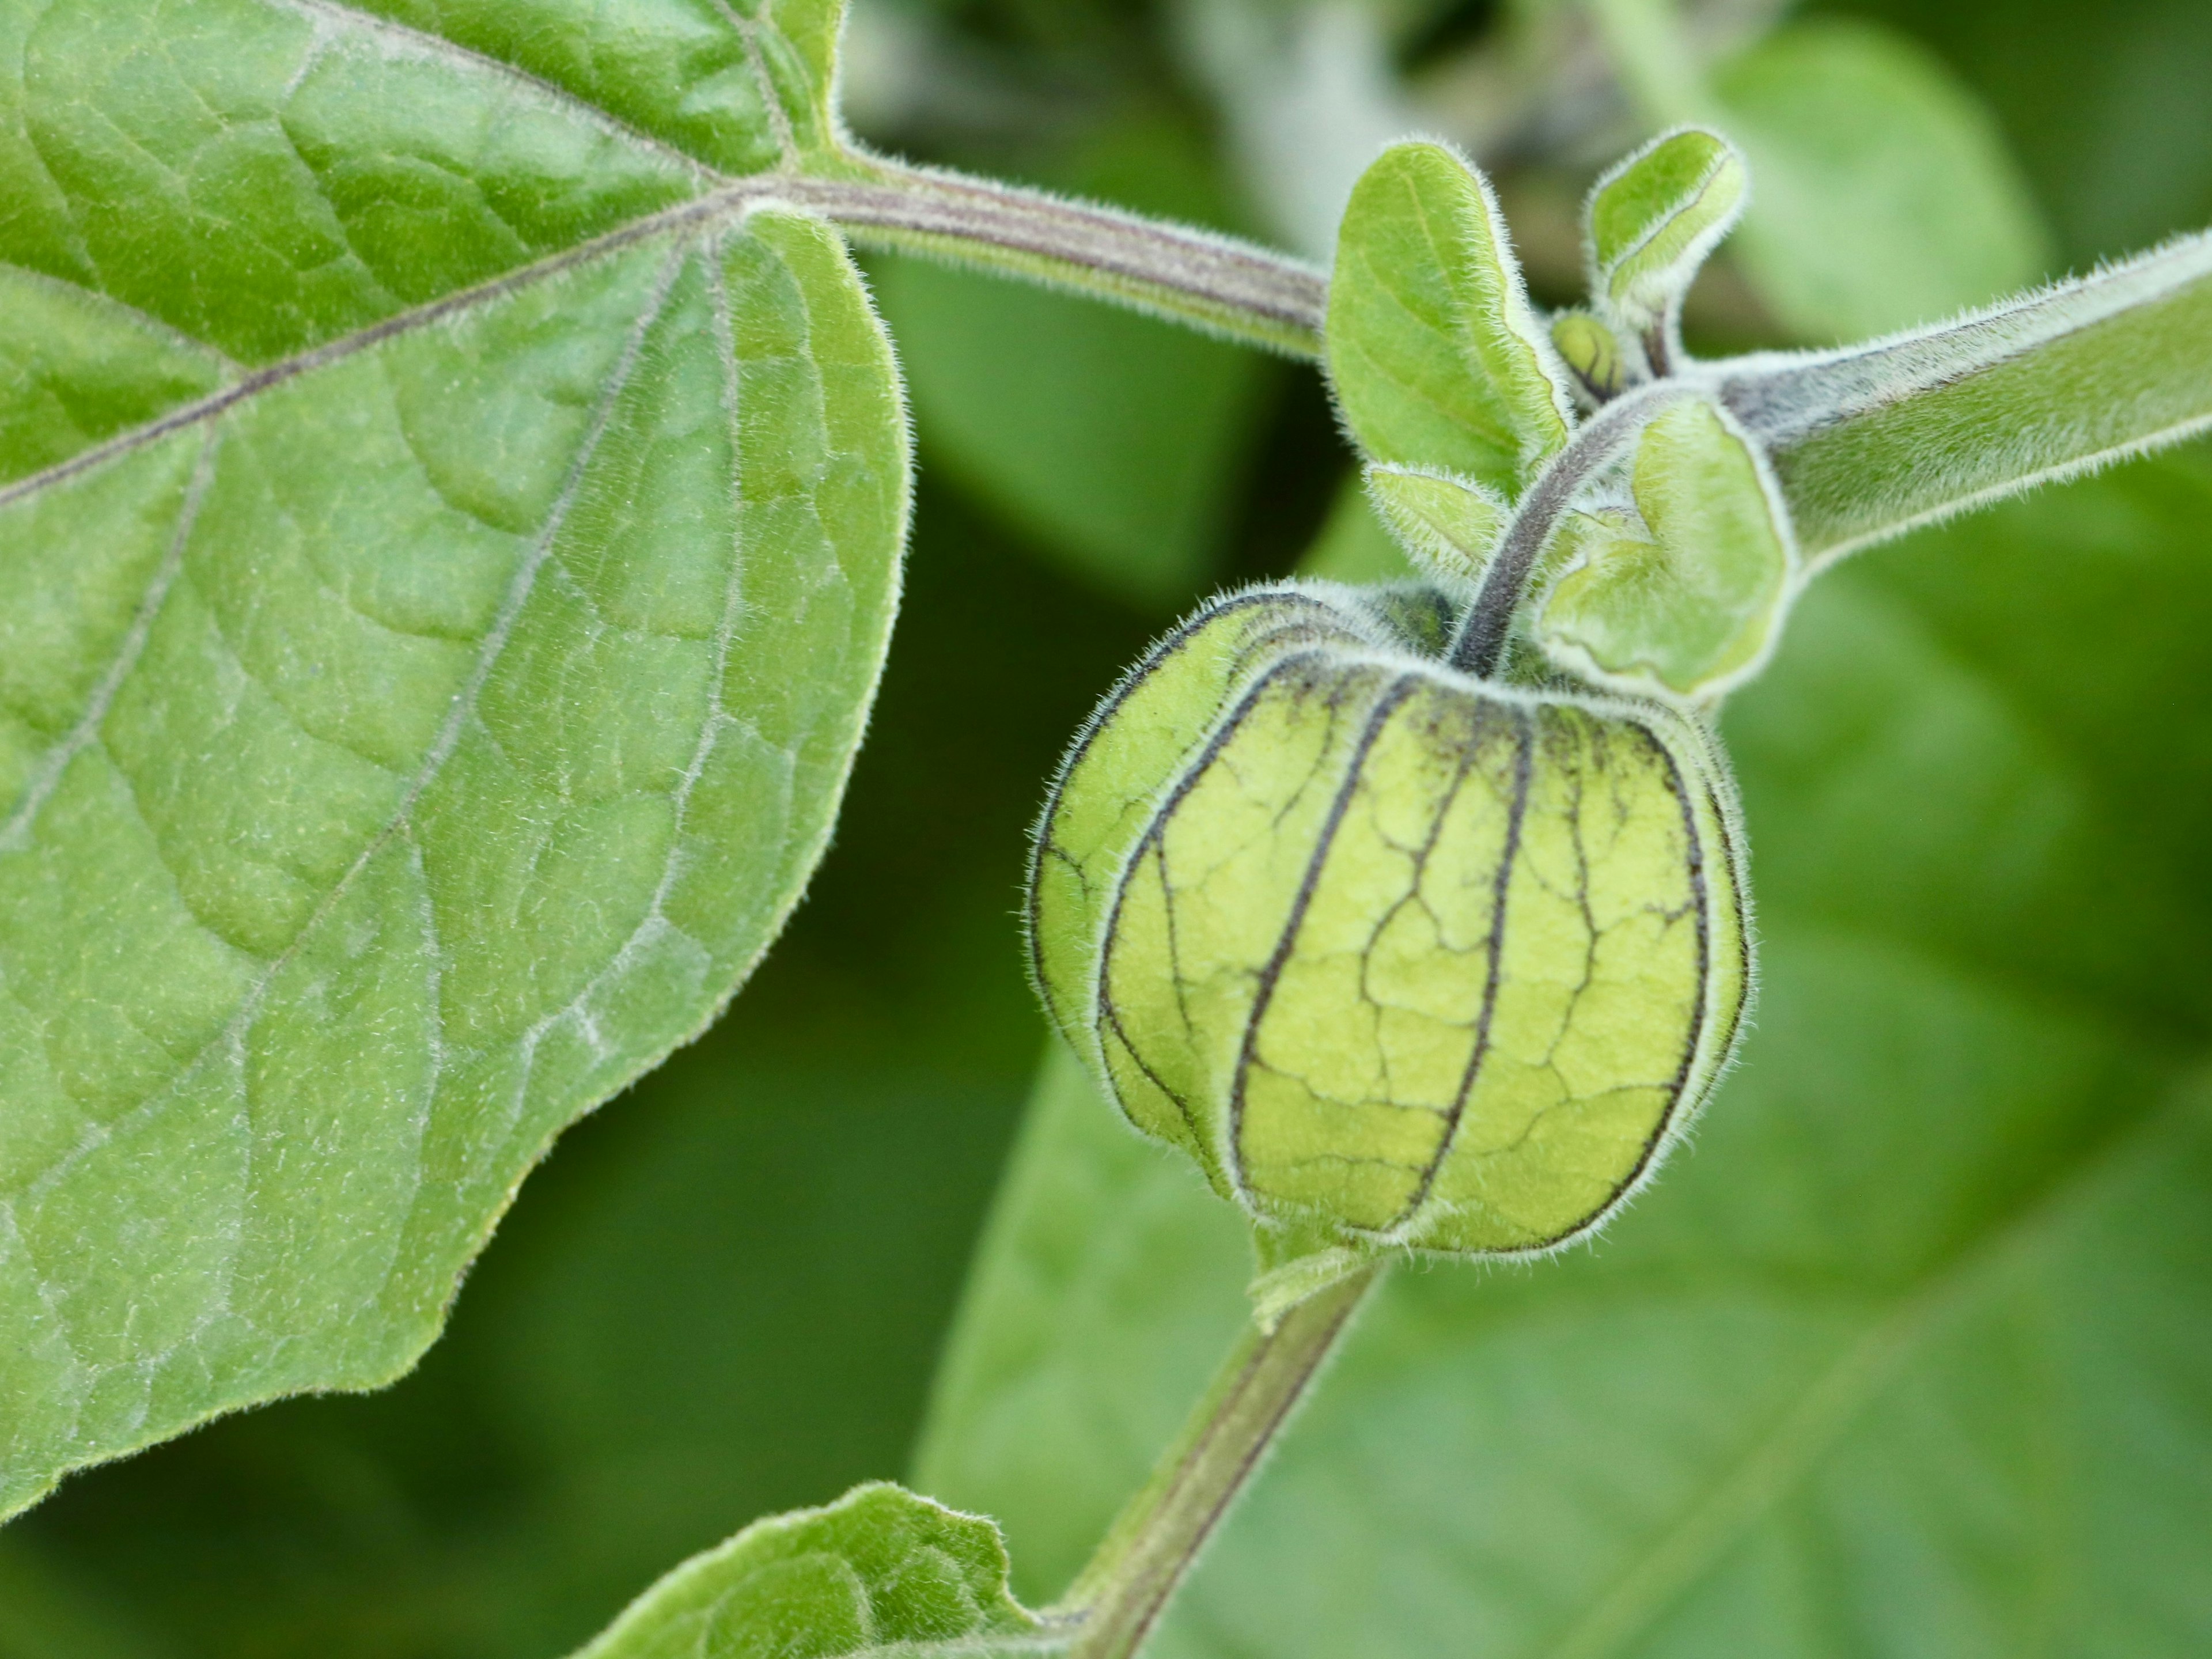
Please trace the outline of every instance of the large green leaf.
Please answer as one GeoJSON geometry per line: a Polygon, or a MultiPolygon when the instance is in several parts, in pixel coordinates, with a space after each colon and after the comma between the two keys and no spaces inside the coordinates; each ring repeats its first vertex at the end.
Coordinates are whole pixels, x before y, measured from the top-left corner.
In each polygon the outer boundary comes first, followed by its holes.
{"type": "Polygon", "coordinates": [[[1030,551],[1000,538],[922,467],[896,639],[830,855],[760,969],[714,1030],[563,1137],[471,1273],[447,1328],[416,1370],[389,1390],[278,1401],[74,1480],[0,1532],[0,1652],[11,1659],[124,1659],[94,1632],[132,1630],[165,1659],[311,1653],[323,1659],[546,1659],[579,1647],[665,1571],[757,1517],[824,1501],[863,1480],[900,1474],[1036,1054],[1036,1012],[1008,908],[1019,884],[1038,786],[1101,683],[1144,644],[1142,623],[1040,566],[1030,551]]]}
{"type": "Polygon", "coordinates": [[[836,234],[795,211],[744,211],[723,169],[823,164],[834,5],[394,5],[389,20],[317,0],[23,3],[0,14],[0,1514],[32,1500],[60,1474],[275,1394],[388,1381],[432,1340],[461,1271],[554,1133],[696,1031],[736,988],[796,901],[826,837],[883,658],[906,521],[907,441],[890,352],[836,234]]]}
{"type": "MultiPolygon", "coordinates": [[[[1926,536],[1840,573],[1811,593],[1773,670],[1730,708],[1764,919],[1762,1022],[1687,1152],[1596,1246],[1511,1272],[1400,1271],[1170,1615],[1160,1654],[1595,1656],[2104,1653],[2179,1659],[2212,1644],[2212,1000],[2200,963],[2212,899],[2201,849],[2212,829],[2212,678],[2200,641],[2212,628],[2212,481],[2195,456],[2135,470],[1926,536]]],[[[985,1247],[920,1462],[925,1488],[1002,1517],[1028,1593],[1045,1593],[1133,1485],[1226,1343],[1246,1263],[1222,1208],[1064,1082],[1048,1087],[985,1247]]]]}

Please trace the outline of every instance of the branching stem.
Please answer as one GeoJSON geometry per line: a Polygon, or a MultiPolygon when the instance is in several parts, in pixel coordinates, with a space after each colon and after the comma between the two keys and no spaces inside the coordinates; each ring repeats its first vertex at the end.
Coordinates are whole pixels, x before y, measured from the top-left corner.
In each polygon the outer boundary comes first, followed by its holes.
{"type": "Polygon", "coordinates": [[[1128,1659],[1139,1650],[1189,1567],[1245,1486],[1382,1268],[1375,1264],[1329,1285],[1285,1312],[1271,1333],[1249,1324],[1176,1442],[1111,1528],[1058,1612],[1082,1621],[1067,1659],[1128,1659]]]}

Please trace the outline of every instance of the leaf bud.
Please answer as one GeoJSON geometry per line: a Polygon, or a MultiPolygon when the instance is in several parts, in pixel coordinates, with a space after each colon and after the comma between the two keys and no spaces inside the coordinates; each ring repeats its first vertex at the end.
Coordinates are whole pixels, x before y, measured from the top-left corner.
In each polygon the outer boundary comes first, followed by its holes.
{"type": "Polygon", "coordinates": [[[1748,992],[1751,946],[1731,782],[1713,740],[1693,719],[1658,704],[1476,680],[1432,655],[1442,600],[1416,590],[1355,590],[1308,581],[1216,599],[1156,647],[1103,702],[1062,765],[1037,833],[1028,915],[1034,974],[1052,1017],[1136,1128],[1178,1147],[1262,1226],[1339,1247],[1492,1254],[1540,1252],[1589,1231],[1647,1177],[1725,1066],[1748,992]]]}
{"type": "Polygon", "coordinates": [[[1643,364],[1632,360],[1632,351],[1606,323],[1587,311],[1566,310],[1553,315],[1549,330],[1555,349],[1574,378],[1583,404],[1595,409],[1620,394],[1632,382],[1646,378],[1643,364]]]}

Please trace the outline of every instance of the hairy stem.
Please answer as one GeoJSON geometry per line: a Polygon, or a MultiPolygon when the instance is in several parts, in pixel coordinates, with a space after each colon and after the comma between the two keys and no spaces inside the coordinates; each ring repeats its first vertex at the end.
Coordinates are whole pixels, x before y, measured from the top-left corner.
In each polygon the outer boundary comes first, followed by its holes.
{"type": "Polygon", "coordinates": [[[1067,1659],[1126,1659],[1138,1652],[1180,1582],[1249,1480],[1382,1268],[1376,1263],[1331,1285],[1286,1311],[1270,1333],[1249,1324],[1187,1424],[1146,1484],[1118,1518],[1058,1611],[1081,1620],[1081,1629],[1067,1659]]]}
{"type": "Polygon", "coordinates": [[[1521,499],[1490,562],[1448,655],[1452,666],[1486,679],[1495,675],[1511,635],[1513,620],[1544,551],[1577,493],[1662,408],[1694,389],[1678,381],[1657,381],[1604,406],[1553,458],[1521,499]]]}
{"type": "Polygon", "coordinates": [[[779,198],[820,212],[863,242],[926,255],[1122,303],[1235,340],[1297,357],[1318,358],[1328,283],[1325,273],[1288,255],[1194,228],[983,179],[867,156],[856,158],[858,177],[769,175],[738,185],[744,194],[779,198]]]}

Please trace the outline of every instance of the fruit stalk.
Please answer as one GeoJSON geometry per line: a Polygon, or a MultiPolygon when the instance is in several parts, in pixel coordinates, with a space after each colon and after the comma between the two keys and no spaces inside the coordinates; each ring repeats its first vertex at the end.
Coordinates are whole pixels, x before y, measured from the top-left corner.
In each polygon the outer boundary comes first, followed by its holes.
{"type": "Polygon", "coordinates": [[[1179,1437],[1115,1522],[1055,1613],[1082,1621],[1068,1659],[1122,1659],[1137,1653],[1211,1535],[1240,1496],[1383,1268],[1379,1261],[1331,1285],[1286,1311],[1270,1332],[1249,1323],[1179,1437]]]}

